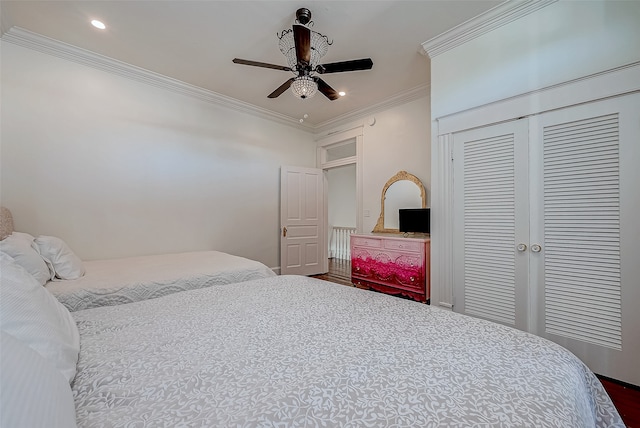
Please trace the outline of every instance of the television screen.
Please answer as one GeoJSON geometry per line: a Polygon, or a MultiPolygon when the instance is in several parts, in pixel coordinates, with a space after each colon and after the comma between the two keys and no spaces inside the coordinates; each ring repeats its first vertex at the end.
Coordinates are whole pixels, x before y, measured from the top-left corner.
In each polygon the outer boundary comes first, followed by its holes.
{"type": "Polygon", "coordinates": [[[430,233],[430,208],[419,208],[417,209],[399,209],[399,228],[400,232],[409,233],[407,232],[430,233]]]}

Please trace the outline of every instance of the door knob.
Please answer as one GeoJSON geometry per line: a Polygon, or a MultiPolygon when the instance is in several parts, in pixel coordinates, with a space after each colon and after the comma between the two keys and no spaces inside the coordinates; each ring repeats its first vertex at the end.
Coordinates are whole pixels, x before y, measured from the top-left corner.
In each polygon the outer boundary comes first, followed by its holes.
{"type": "Polygon", "coordinates": [[[531,251],[537,253],[539,253],[541,250],[541,246],[538,244],[533,244],[531,247],[531,251]]]}
{"type": "Polygon", "coordinates": [[[283,227],[283,237],[286,237],[287,232],[287,228],[285,227],[283,227]]]}
{"type": "Polygon", "coordinates": [[[523,243],[521,243],[517,245],[517,249],[519,252],[523,252],[527,249],[527,245],[523,243]]]}

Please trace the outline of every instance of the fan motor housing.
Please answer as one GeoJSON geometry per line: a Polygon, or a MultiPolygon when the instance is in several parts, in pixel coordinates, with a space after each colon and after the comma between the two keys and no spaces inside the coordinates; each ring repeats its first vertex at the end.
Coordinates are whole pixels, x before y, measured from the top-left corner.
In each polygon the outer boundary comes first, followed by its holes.
{"type": "Polygon", "coordinates": [[[311,18],[311,12],[309,9],[305,8],[301,8],[296,11],[296,18],[300,24],[305,25],[310,22],[311,18]]]}

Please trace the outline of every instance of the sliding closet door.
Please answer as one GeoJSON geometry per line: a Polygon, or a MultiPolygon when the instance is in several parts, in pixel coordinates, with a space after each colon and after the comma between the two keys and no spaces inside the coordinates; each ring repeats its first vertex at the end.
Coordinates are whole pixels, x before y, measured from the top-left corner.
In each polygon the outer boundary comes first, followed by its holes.
{"type": "Polygon", "coordinates": [[[526,330],[528,326],[528,224],[529,220],[528,199],[528,124],[525,119],[453,134],[454,206],[454,311],[491,320],[526,330]]]}
{"type": "Polygon", "coordinates": [[[640,277],[640,115],[640,95],[634,94],[547,113],[531,119],[532,216],[531,221],[531,242],[540,245],[540,251],[531,255],[532,284],[537,287],[537,333],[567,347],[597,373],[640,385],[640,277]]]}

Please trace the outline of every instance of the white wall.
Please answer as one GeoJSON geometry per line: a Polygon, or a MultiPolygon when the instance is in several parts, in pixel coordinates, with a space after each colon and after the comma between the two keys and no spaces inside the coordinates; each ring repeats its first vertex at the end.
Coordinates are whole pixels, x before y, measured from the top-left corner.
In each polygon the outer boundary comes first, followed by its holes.
{"type": "Polygon", "coordinates": [[[329,186],[328,193],[328,220],[329,228],[334,226],[345,227],[356,227],[356,168],[354,164],[344,166],[330,169],[326,172],[329,186]]]}
{"type": "Polygon", "coordinates": [[[399,171],[404,170],[418,177],[426,188],[427,194],[427,207],[430,203],[431,176],[430,123],[430,105],[429,97],[422,97],[404,104],[390,109],[375,115],[375,123],[372,127],[365,123],[363,139],[363,210],[365,214],[363,225],[363,231],[368,232],[372,231],[380,214],[382,190],[387,181],[399,171]],[[368,210],[370,215],[366,216],[368,210]]]}
{"type": "Polygon", "coordinates": [[[559,1],[437,56],[431,60],[431,77],[432,117],[436,118],[470,108],[628,64],[640,60],[640,1],[559,1]]]}
{"type": "Polygon", "coordinates": [[[357,126],[363,126],[363,155],[362,159],[363,195],[363,232],[368,233],[372,231],[380,214],[382,190],[387,181],[399,171],[404,170],[415,175],[421,180],[427,191],[427,206],[429,206],[431,181],[431,155],[430,136],[431,132],[430,113],[430,97],[426,95],[400,105],[389,108],[361,121],[355,121],[328,131],[323,135],[330,135],[342,130],[352,129],[357,126]],[[375,124],[371,126],[370,121],[375,118],[375,124]]]}
{"type": "Polygon", "coordinates": [[[84,259],[91,259],[207,249],[215,249],[259,260],[271,267],[279,267],[279,169],[281,165],[315,166],[315,147],[312,136],[302,131],[134,81],[2,41],[1,88],[1,203],[13,211],[17,231],[60,236],[84,259]]]}

